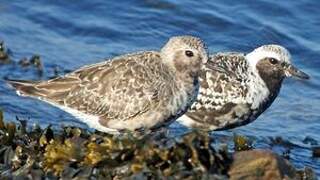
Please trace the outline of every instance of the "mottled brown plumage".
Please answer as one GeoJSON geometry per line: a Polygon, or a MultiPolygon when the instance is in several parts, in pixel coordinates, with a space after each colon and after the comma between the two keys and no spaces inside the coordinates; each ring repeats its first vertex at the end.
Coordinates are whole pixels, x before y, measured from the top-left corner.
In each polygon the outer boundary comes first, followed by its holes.
{"type": "Polygon", "coordinates": [[[161,50],[161,52],[153,51],[143,52],[125,55],[100,63],[83,67],[62,77],[46,81],[38,82],[8,81],[12,86],[16,88],[19,94],[26,96],[34,97],[52,104],[72,114],[88,124],[89,126],[105,132],[116,132],[120,130],[154,129],[166,125],[174,120],[187,110],[195,99],[198,88],[198,76],[202,63],[207,61],[207,56],[205,46],[200,39],[190,36],[180,36],[171,38],[167,44],[161,50]]]}

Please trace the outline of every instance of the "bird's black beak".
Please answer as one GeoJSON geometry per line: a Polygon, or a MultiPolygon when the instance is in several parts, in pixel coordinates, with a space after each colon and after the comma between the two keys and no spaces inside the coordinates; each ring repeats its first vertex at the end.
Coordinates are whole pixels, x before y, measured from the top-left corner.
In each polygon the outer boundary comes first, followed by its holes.
{"type": "Polygon", "coordinates": [[[310,79],[310,76],[297,68],[292,65],[288,65],[285,70],[285,73],[287,77],[295,77],[299,79],[310,79]]]}

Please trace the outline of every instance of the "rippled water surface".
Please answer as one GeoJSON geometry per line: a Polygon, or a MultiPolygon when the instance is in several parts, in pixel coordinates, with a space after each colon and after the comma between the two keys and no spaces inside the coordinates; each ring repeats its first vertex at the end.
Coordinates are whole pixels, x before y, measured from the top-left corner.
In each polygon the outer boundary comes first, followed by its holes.
{"type": "MultiPolygon", "coordinates": [[[[290,160],[299,168],[306,166],[313,167],[320,176],[320,159],[312,158],[311,144],[302,142],[307,136],[320,143],[320,19],[319,11],[320,1],[316,0],[292,1],[278,1],[274,3],[265,0],[257,1],[253,0],[243,1],[222,0],[216,1],[162,1],[154,0],[108,1],[99,0],[82,2],[73,0],[67,1],[57,0],[55,1],[0,1],[0,40],[4,41],[15,63],[0,66],[0,78],[33,79],[47,79],[53,76],[55,70],[62,75],[65,70],[73,70],[84,65],[99,62],[104,58],[135,51],[157,49],[171,36],[185,34],[197,35],[204,39],[208,45],[210,52],[227,51],[240,51],[247,52],[260,45],[270,43],[278,43],[288,48],[291,52],[293,57],[292,61],[312,77],[309,81],[305,82],[289,79],[284,82],[280,95],[269,109],[253,123],[243,127],[228,131],[215,133],[227,142],[232,142],[233,132],[253,137],[255,148],[271,148],[280,154],[290,148],[290,160]],[[24,57],[30,57],[35,54],[39,54],[44,64],[44,77],[39,77],[35,68],[22,68],[16,63],[24,57]],[[278,146],[270,142],[278,136],[289,142],[278,146]]],[[[15,116],[45,125],[52,124],[58,126],[63,124],[84,125],[60,110],[38,101],[26,98],[19,97],[1,81],[0,86],[0,106],[4,111],[7,119],[15,120],[15,116]]],[[[183,130],[178,125],[172,125],[173,132],[183,130]]]]}

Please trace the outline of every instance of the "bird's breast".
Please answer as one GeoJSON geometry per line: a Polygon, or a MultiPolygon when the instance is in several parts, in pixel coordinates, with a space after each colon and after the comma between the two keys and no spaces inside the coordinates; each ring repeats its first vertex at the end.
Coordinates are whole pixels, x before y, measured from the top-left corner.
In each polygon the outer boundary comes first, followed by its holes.
{"type": "Polygon", "coordinates": [[[188,109],[193,103],[196,99],[198,94],[199,88],[199,82],[196,78],[192,84],[179,83],[176,88],[176,90],[172,99],[169,106],[172,115],[174,115],[178,117],[180,116],[188,110],[188,109]]]}

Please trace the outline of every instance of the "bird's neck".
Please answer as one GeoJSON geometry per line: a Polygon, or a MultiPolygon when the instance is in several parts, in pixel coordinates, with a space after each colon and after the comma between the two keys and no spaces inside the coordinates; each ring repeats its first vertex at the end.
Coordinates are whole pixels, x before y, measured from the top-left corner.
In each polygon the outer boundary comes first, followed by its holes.
{"type": "Polygon", "coordinates": [[[248,91],[247,102],[250,104],[252,109],[258,109],[261,105],[267,101],[270,95],[270,91],[265,82],[260,76],[256,69],[254,68],[250,68],[249,66],[248,73],[248,80],[249,78],[248,85],[248,91]]]}
{"type": "Polygon", "coordinates": [[[266,74],[262,71],[259,71],[259,74],[261,78],[264,82],[269,91],[269,95],[267,99],[265,101],[264,105],[268,108],[275,99],[279,93],[281,88],[282,83],[284,78],[275,74],[272,75],[266,74]]]}
{"type": "Polygon", "coordinates": [[[273,77],[263,73],[262,71],[258,71],[257,69],[253,68],[251,68],[251,72],[249,73],[250,81],[250,95],[249,99],[251,99],[253,103],[252,104],[252,108],[255,109],[261,108],[264,109],[268,108],[270,106],[277,96],[280,90],[283,79],[284,78],[279,78],[273,77]]]}

